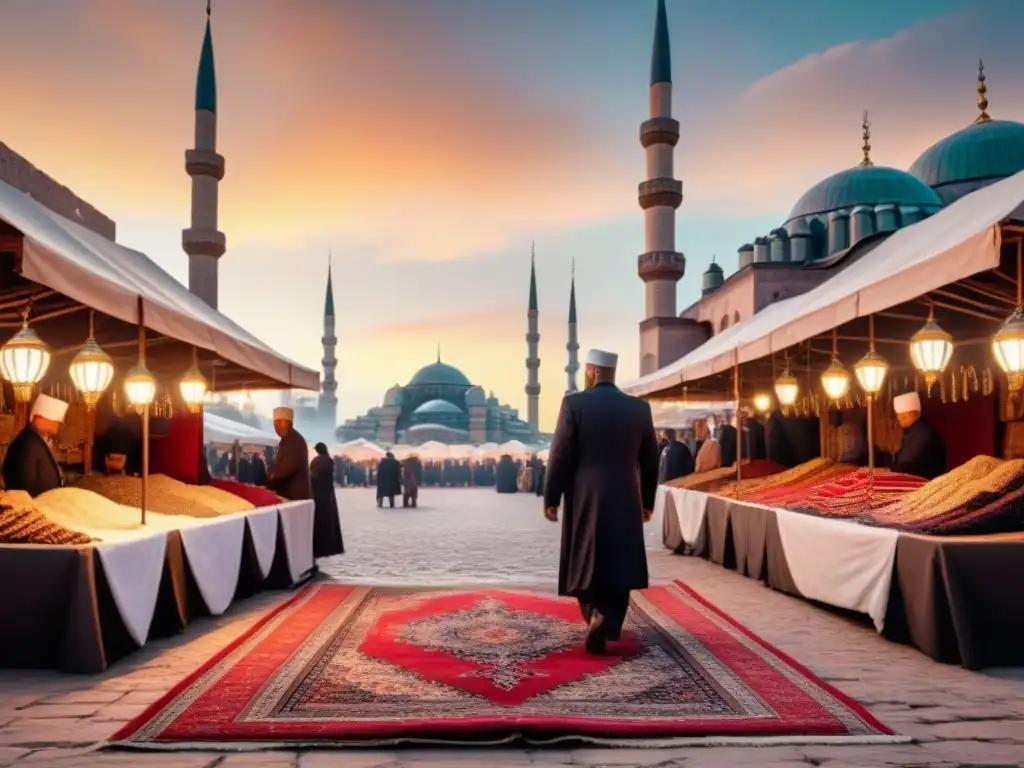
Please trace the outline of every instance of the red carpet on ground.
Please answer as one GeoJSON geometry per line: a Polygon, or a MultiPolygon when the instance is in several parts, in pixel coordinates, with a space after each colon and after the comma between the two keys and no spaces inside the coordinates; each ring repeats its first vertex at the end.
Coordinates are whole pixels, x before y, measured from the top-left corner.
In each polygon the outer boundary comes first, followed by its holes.
{"type": "Polygon", "coordinates": [[[891,732],[859,706],[734,622],[681,583],[636,592],[621,641],[609,643],[607,656],[590,656],[583,651],[583,623],[575,601],[521,590],[439,591],[388,590],[315,583],[279,607],[112,738],[120,746],[163,748],[251,743],[290,745],[394,744],[403,742],[504,743],[520,739],[538,743],[578,740],[619,744],[682,738],[760,737],[766,744],[792,736],[857,743],[892,739],[891,732]]]}

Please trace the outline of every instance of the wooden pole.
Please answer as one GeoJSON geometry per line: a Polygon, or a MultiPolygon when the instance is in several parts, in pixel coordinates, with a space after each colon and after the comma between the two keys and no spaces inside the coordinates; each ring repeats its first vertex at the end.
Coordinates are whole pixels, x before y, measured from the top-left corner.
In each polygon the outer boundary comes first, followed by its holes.
{"type": "MultiPolygon", "coordinates": [[[[146,525],[146,514],[149,467],[149,408],[148,403],[141,412],[142,440],[142,465],[141,488],[141,524],[146,525]]],[[[139,338],[138,351],[139,361],[143,366],[146,362],[146,334],[144,320],[144,306],[143,299],[139,296],[138,303],[138,332],[139,338]]]]}
{"type": "MultiPolygon", "coordinates": [[[[868,455],[869,485],[874,474],[875,458],[875,449],[873,437],[873,409],[874,395],[871,393],[867,393],[867,402],[866,404],[867,422],[868,455]]],[[[869,350],[874,351],[875,338],[874,319],[873,315],[869,317],[869,350]]],[[[870,484],[869,486],[869,498],[870,496],[870,484]]]]}
{"type": "Polygon", "coordinates": [[[734,396],[736,412],[737,445],[736,460],[736,488],[735,495],[738,500],[740,491],[740,483],[742,479],[743,431],[743,415],[740,406],[741,370],[738,361],[734,367],[734,396]]]}
{"type": "Polygon", "coordinates": [[[93,454],[95,439],[95,407],[87,406],[85,410],[85,434],[83,450],[83,464],[84,474],[88,475],[93,472],[93,454]]]}

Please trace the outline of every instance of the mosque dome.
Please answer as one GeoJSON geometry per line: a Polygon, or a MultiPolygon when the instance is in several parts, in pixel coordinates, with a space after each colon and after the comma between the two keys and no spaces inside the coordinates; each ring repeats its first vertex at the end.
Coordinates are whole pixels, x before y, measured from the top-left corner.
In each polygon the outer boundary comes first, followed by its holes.
{"type": "Polygon", "coordinates": [[[411,379],[408,386],[412,387],[419,386],[437,386],[468,387],[472,386],[470,380],[458,369],[439,361],[421,368],[411,379]]]}
{"type": "Polygon", "coordinates": [[[1010,176],[1024,169],[1024,124],[1012,121],[996,120],[984,120],[975,123],[939,141],[924,152],[911,166],[910,173],[933,188],[961,182],[995,180],[1010,176]]]}
{"type": "Polygon", "coordinates": [[[445,400],[436,399],[425,402],[414,410],[413,415],[419,416],[448,414],[451,415],[463,415],[463,411],[457,406],[445,400]]]}
{"type": "Polygon", "coordinates": [[[852,208],[859,205],[873,206],[886,204],[932,208],[942,208],[942,200],[931,187],[915,175],[894,168],[863,164],[835,174],[816,184],[801,197],[791,211],[787,221],[852,208]]]}

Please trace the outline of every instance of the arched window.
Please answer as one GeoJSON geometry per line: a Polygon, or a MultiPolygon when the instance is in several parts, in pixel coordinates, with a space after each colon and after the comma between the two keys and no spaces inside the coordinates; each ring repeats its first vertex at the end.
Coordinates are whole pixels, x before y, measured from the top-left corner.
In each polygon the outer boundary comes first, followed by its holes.
{"type": "Polygon", "coordinates": [[[734,312],[733,320],[733,324],[737,324],[742,320],[738,311],[734,312]]]}
{"type": "Polygon", "coordinates": [[[720,326],[720,332],[726,330],[729,326],[729,319],[728,314],[721,319],[720,326]]]}

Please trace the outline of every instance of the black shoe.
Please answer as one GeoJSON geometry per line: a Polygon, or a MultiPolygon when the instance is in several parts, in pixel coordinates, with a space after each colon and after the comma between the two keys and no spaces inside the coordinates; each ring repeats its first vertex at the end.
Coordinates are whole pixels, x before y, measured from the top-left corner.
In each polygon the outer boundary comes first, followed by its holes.
{"type": "Polygon", "coordinates": [[[588,630],[585,642],[585,649],[588,654],[597,655],[604,655],[606,639],[604,623],[604,617],[598,610],[593,610],[588,625],[588,630]]]}

